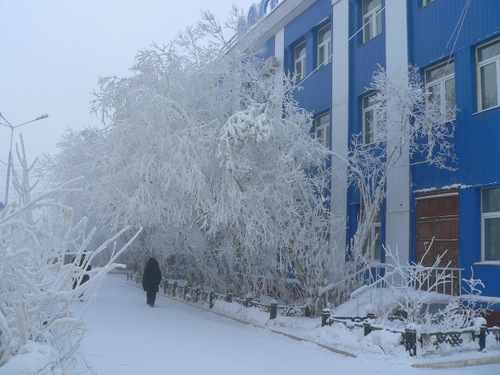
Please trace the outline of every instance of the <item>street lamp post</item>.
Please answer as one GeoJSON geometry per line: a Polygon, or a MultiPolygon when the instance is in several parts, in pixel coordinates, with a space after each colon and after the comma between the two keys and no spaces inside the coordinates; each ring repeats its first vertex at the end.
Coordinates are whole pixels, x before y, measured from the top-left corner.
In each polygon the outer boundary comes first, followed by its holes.
{"type": "Polygon", "coordinates": [[[48,114],[43,114],[34,119],[15,125],[11,124],[4,116],[1,112],[0,114],[0,120],[3,120],[3,122],[0,122],[0,125],[9,128],[10,132],[9,150],[7,166],[7,173],[6,180],[5,193],[4,206],[7,206],[9,197],[10,179],[12,168],[12,153],[14,133],[16,129],[25,126],[34,122],[42,120],[48,118],[48,114]]]}

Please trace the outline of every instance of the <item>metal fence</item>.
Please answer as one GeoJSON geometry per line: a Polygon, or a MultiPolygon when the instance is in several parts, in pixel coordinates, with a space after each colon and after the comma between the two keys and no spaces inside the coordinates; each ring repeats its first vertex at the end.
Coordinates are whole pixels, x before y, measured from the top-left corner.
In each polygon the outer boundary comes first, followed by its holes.
{"type": "Polygon", "coordinates": [[[207,290],[200,286],[191,286],[186,281],[180,280],[164,280],[163,285],[163,294],[176,298],[195,303],[207,303],[209,308],[213,308],[217,300],[224,301],[230,303],[238,303],[245,307],[253,307],[269,313],[269,319],[276,319],[278,315],[283,316],[312,316],[311,312],[307,306],[299,305],[286,305],[275,303],[263,303],[253,298],[234,296],[231,292],[222,293],[212,290],[207,290]]]}
{"type": "MultiPolygon", "coordinates": [[[[321,316],[321,327],[342,324],[350,329],[362,329],[365,336],[375,331],[385,331],[402,335],[400,343],[411,356],[417,356],[417,348],[419,344],[421,349],[430,344],[437,348],[441,345],[446,344],[456,347],[463,346],[464,338],[468,337],[478,344],[478,348],[481,352],[486,349],[486,336],[491,335],[495,338],[496,342],[500,344],[500,328],[489,328],[483,325],[478,329],[469,328],[461,330],[418,333],[415,329],[411,328],[400,330],[382,326],[376,323],[376,317],[373,313],[365,316],[332,316],[329,309],[323,309],[321,316]]],[[[193,286],[182,280],[163,280],[163,293],[173,298],[194,303],[206,304],[211,309],[215,307],[215,302],[219,300],[231,303],[238,303],[243,306],[257,308],[269,314],[269,319],[273,320],[280,316],[296,316],[313,317],[312,311],[305,305],[283,305],[276,303],[263,303],[249,297],[244,298],[233,295],[229,292],[221,293],[211,290],[204,289],[200,286],[193,286]]],[[[127,271],[127,280],[140,281],[140,276],[127,271]]],[[[399,319],[399,316],[389,317],[389,320],[399,319]]]]}
{"type": "Polygon", "coordinates": [[[278,312],[278,307],[277,303],[264,304],[249,298],[242,298],[233,296],[231,293],[221,293],[211,290],[210,291],[206,290],[201,287],[191,286],[186,282],[180,282],[177,280],[165,280],[163,284],[163,294],[176,298],[195,303],[206,303],[211,310],[214,306],[216,301],[221,300],[230,303],[236,302],[246,307],[255,307],[269,313],[269,319],[276,319],[278,312]]]}
{"type": "Polygon", "coordinates": [[[321,327],[332,326],[335,324],[341,324],[350,329],[362,329],[365,336],[375,331],[385,331],[402,335],[400,343],[411,356],[416,356],[418,345],[422,350],[425,346],[432,345],[437,349],[443,344],[447,344],[453,347],[460,347],[465,343],[465,338],[469,337],[473,342],[477,342],[479,352],[486,350],[486,339],[490,334],[500,346],[500,327],[489,328],[484,325],[477,329],[471,328],[449,331],[441,331],[418,333],[414,328],[407,328],[403,330],[399,330],[385,327],[375,324],[376,316],[372,314],[362,317],[344,317],[332,316],[329,309],[325,309],[322,314],[321,319],[321,327]]]}

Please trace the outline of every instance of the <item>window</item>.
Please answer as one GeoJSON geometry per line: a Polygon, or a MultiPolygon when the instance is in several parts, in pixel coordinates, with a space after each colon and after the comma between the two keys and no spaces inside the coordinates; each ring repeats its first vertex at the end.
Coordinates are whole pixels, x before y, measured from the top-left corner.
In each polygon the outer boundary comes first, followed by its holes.
{"type": "Polygon", "coordinates": [[[275,5],[271,3],[274,3],[270,0],[265,4],[265,7],[263,11],[263,15],[267,15],[270,14],[273,9],[273,5],[275,5]]]}
{"type": "Polygon", "coordinates": [[[483,261],[500,261],[500,188],[495,188],[482,191],[482,255],[483,261]]]}
{"type": "Polygon", "coordinates": [[[367,241],[363,247],[363,255],[368,256],[371,260],[382,261],[382,230],[381,232],[382,227],[381,223],[380,212],[378,212],[371,226],[367,241]]]}
{"type": "Polygon", "coordinates": [[[332,47],[331,34],[331,28],[330,23],[320,28],[317,34],[317,67],[328,64],[331,60],[332,47]]]}
{"type": "Polygon", "coordinates": [[[432,3],[434,0],[422,0],[422,7],[425,7],[432,3]]]}
{"type": "Polygon", "coordinates": [[[372,93],[365,95],[362,99],[362,126],[363,144],[371,144],[379,140],[379,134],[377,134],[379,131],[377,124],[378,121],[376,99],[376,93],[372,93]]]}
{"type": "Polygon", "coordinates": [[[315,118],[314,123],[314,137],[322,144],[329,149],[331,146],[331,135],[330,112],[327,112],[320,115],[315,118]]]}
{"type": "Polygon", "coordinates": [[[370,242],[371,240],[372,247],[371,245],[372,252],[371,256],[373,260],[381,261],[382,248],[381,227],[382,229],[381,223],[379,218],[377,218],[377,221],[372,224],[371,235],[370,242]]]}
{"type": "Polygon", "coordinates": [[[478,72],[478,78],[477,76],[478,85],[479,111],[486,110],[500,105],[500,40],[497,40],[478,48],[477,52],[478,72]]]}
{"type": "Polygon", "coordinates": [[[363,42],[365,43],[379,35],[382,31],[382,0],[362,0],[362,8],[363,36],[363,42]]]}
{"type": "Polygon", "coordinates": [[[443,114],[443,122],[451,121],[455,119],[456,98],[455,87],[455,83],[454,62],[447,62],[426,70],[425,75],[426,90],[428,94],[428,105],[443,114]]]}
{"type": "Polygon", "coordinates": [[[295,77],[297,81],[303,80],[305,76],[306,56],[306,42],[302,42],[294,48],[294,69],[295,77]]]}

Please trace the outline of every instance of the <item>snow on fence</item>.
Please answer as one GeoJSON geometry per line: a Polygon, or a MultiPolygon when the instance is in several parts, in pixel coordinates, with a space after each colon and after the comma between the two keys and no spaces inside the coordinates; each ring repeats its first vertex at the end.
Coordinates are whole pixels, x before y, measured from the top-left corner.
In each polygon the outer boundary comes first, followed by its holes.
{"type": "MultiPolygon", "coordinates": [[[[283,305],[276,303],[263,303],[249,297],[245,298],[235,296],[231,293],[222,293],[211,290],[207,290],[201,287],[190,286],[186,280],[172,280],[168,279],[163,281],[163,293],[172,297],[181,299],[195,303],[207,303],[209,308],[213,308],[216,301],[221,300],[230,303],[236,302],[245,307],[253,307],[269,313],[269,319],[276,319],[278,315],[289,317],[303,316],[312,317],[312,312],[308,306],[292,305],[283,305]]],[[[127,280],[131,280],[140,283],[140,274],[127,271],[127,280]]]]}
{"type": "Polygon", "coordinates": [[[329,308],[322,311],[321,320],[321,327],[331,326],[337,323],[342,324],[349,329],[363,329],[364,337],[375,331],[383,331],[401,334],[401,343],[410,356],[416,356],[418,343],[423,350],[424,346],[431,344],[437,349],[443,344],[447,344],[453,347],[459,347],[463,345],[466,337],[470,338],[473,342],[477,342],[479,351],[484,351],[486,348],[487,338],[490,334],[499,345],[500,343],[500,328],[497,327],[489,328],[485,325],[475,328],[450,331],[441,331],[418,333],[416,329],[409,327],[401,330],[383,327],[374,323],[376,317],[373,313],[363,317],[342,317],[332,316],[329,308]]]}
{"type": "MultiPolygon", "coordinates": [[[[442,344],[447,344],[452,347],[461,347],[468,338],[477,343],[479,351],[486,350],[487,337],[491,336],[500,346],[500,327],[489,328],[484,324],[479,327],[473,327],[465,329],[451,331],[419,332],[414,327],[407,327],[403,329],[388,328],[375,323],[377,318],[374,313],[363,316],[332,316],[329,309],[323,309],[321,316],[321,327],[332,326],[336,324],[341,324],[351,330],[362,329],[365,337],[375,331],[383,331],[402,335],[400,343],[411,356],[416,356],[418,344],[422,350],[426,345],[433,345],[437,350],[442,344]]],[[[185,280],[168,280],[163,281],[163,293],[174,298],[195,303],[206,303],[210,309],[214,308],[216,300],[221,300],[228,303],[237,303],[248,308],[256,308],[269,313],[269,319],[273,320],[279,316],[292,317],[314,317],[308,306],[288,305],[280,305],[276,303],[262,303],[252,298],[243,298],[235,296],[231,292],[223,293],[192,286],[185,280]]],[[[137,273],[127,272],[127,279],[140,283],[140,275],[137,273]]],[[[395,315],[388,318],[390,320],[400,320],[399,316],[395,315]]]]}
{"type": "Polygon", "coordinates": [[[203,302],[208,303],[209,308],[213,308],[216,301],[221,300],[230,303],[238,303],[245,307],[253,307],[269,313],[269,319],[273,320],[277,318],[278,314],[282,316],[311,316],[311,313],[307,306],[289,305],[281,305],[277,303],[263,303],[249,297],[243,298],[232,295],[232,293],[221,293],[214,291],[209,291],[199,287],[190,286],[186,281],[180,280],[164,280],[163,287],[164,294],[174,297],[178,297],[184,300],[196,303],[203,302]]]}

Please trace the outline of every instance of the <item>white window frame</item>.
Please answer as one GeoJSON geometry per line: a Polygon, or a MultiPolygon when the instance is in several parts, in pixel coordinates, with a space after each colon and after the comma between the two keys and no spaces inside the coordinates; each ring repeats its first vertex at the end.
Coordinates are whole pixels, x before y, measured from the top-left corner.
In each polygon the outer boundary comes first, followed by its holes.
{"type": "Polygon", "coordinates": [[[366,1],[373,1],[371,0],[362,0],[362,19],[363,39],[363,43],[366,43],[373,39],[382,33],[383,26],[382,24],[382,20],[380,20],[380,23],[377,23],[377,18],[382,17],[381,12],[382,7],[382,3],[380,0],[380,5],[369,11],[365,15],[364,10],[366,1]],[[372,34],[367,35],[366,31],[366,26],[371,25],[372,34]],[[378,24],[380,24],[380,28],[377,27],[378,24]]]}
{"type": "Polygon", "coordinates": [[[367,145],[376,143],[378,138],[377,129],[376,125],[378,120],[377,117],[376,104],[372,104],[365,107],[365,99],[371,96],[376,95],[376,93],[372,92],[371,93],[367,93],[361,97],[362,115],[362,134],[363,144],[367,145]],[[369,143],[366,138],[367,137],[366,130],[366,113],[372,111],[373,111],[373,128],[372,130],[373,140],[369,143]]]}
{"type": "Polygon", "coordinates": [[[324,112],[317,115],[314,120],[314,138],[318,140],[318,130],[322,130],[323,131],[325,135],[324,142],[320,142],[327,148],[330,149],[331,145],[331,114],[329,110],[328,112],[324,112]],[[322,124],[320,123],[320,119],[324,117],[328,117],[328,122],[326,122],[322,124]]]}
{"type": "Polygon", "coordinates": [[[483,61],[479,61],[479,51],[483,48],[493,44],[500,43],[500,38],[495,39],[481,45],[476,48],[476,61],[477,69],[476,73],[477,85],[478,109],[478,112],[481,112],[489,110],[500,107],[500,54],[497,55],[483,61]],[[496,79],[497,91],[497,105],[487,108],[483,108],[483,103],[481,79],[481,68],[492,63],[496,63],[496,71],[497,75],[496,79]]]}
{"type": "Polygon", "coordinates": [[[317,67],[329,64],[332,58],[332,30],[331,25],[328,23],[320,28],[317,33],[317,67]],[[325,60],[322,62],[320,62],[320,52],[321,48],[325,48],[325,60]],[[322,34],[328,36],[320,42],[319,38],[322,34]]]}
{"type": "Polygon", "coordinates": [[[307,46],[306,41],[301,41],[295,46],[293,50],[294,60],[294,72],[296,81],[298,82],[304,79],[305,78],[305,74],[307,59],[307,46]],[[300,61],[302,69],[299,76],[297,73],[297,65],[300,61]],[[297,52],[301,47],[303,52],[304,53],[298,54],[297,53],[297,52]]]}
{"type": "Polygon", "coordinates": [[[272,0],[269,0],[265,5],[264,11],[263,15],[266,16],[270,14],[274,8],[272,6],[272,0]]]}
{"type": "Polygon", "coordinates": [[[483,195],[490,189],[483,189],[481,192],[481,261],[486,263],[490,262],[491,263],[500,263],[500,259],[494,260],[486,260],[485,237],[485,228],[486,228],[485,224],[486,220],[491,219],[495,219],[500,218],[500,211],[490,212],[484,212],[483,199],[483,195]]]}
{"type": "Polygon", "coordinates": [[[369,240],[370,252],[369,256],[371,260],[378,261],[382,262],[382,238],[381,240],[382,232],[382,223],[379,221],[375,221],[377,222],[372,223],[370,230],[370,236],[369,240]],[[376,250],[377,240],[381,241],[380,242],[380,256],[378,259],[376,256],[376,250]],[[380,238],[377,238],[377,228],[379,233],[380,238]]]}
{"type": "Polygon", "coordinates": [[[383,248],[382,239],[382,230],[381,213],[380,208],[374,222],[371,223],[366,244],[363,250],[363,254],[372,260],[378,261],[382,262],[382,252],[383,248]],[[376,245],[378,239],[380,242],[380,257],[376,259],[376,252],[377,250],[376,245]],[[371,253],[364,253],[368,248],[371,253]],[[377,229],[379,233],[379,238],[377,238],[377,229]]]}
{"type": "Polygon", "coordinates": [[[426,69],[424,73],[425,85],[426,92],[429,93],[431,87],[439,86],[440,103],[440,112],[444,114],[445,118],[442,122],[448,122],[456,120],[456,89],[455,68],[454,61],[452,62],[446,62],[434,65],[426,69]],[[446,86],[446,83],[451,80],[455,80],[455,101],[454,105],[453,112],[448,112],[447,109],[446,86]],[[453,72],[445,76],[429,81],[427,79],[427,74],[428,72],[439,68],[449,64],[453,64],[453,72]]]}

